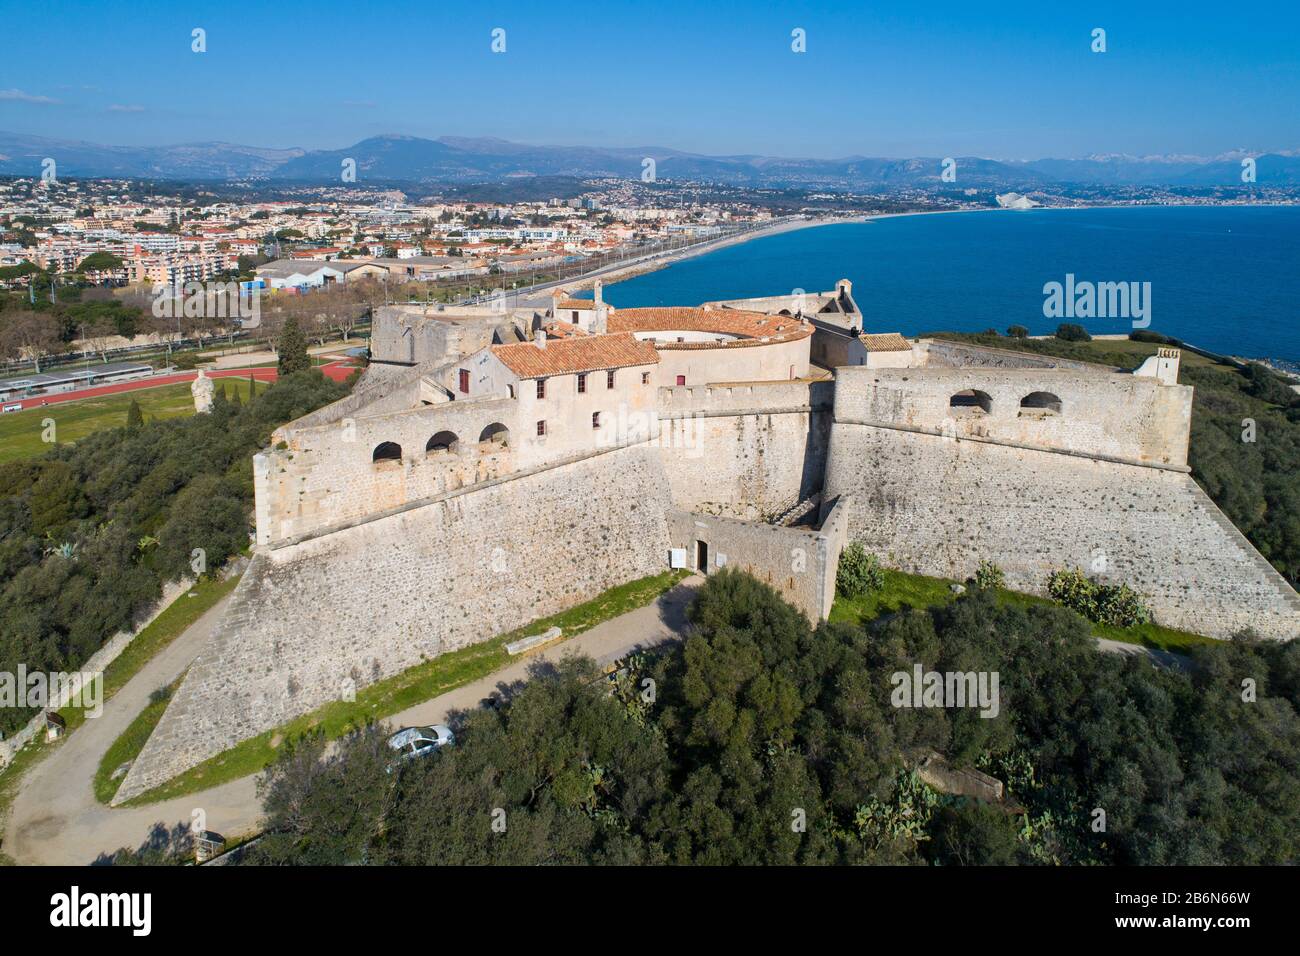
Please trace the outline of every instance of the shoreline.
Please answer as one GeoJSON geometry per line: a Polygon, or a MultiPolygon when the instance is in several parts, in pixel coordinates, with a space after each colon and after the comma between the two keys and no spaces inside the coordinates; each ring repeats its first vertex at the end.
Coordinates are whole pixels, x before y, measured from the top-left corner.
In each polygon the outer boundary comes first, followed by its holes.
{"type": "Polygon", "coordinates": [[[1288,208],[1300,206],[1300,203],[1236,203],[1226,204],[1182,203],[1147,203],[1113,204],[1061,206],[1036,206],[1029,209],[994,207],[922,210],[842,216],[824,219],[802,217],[798,220],[692,247],[669,257],[649,262],[640,263],[594,277],[575,280],[567,289],[572,292],[591,289],[597,277],[606,286],[664,269],[681,262],[755,240],[798,230],[832,225],[865,224],[880,220],[907,217],[977,213],[1019,213],[1041,211],[1067,211],[1100,209],[1185,208],[1288,208]]]}

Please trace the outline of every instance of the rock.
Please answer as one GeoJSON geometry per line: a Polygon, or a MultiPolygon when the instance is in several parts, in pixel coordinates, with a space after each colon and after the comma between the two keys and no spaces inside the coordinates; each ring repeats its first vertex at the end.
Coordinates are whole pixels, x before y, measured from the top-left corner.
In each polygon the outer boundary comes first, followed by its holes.
{"type": "Polygon", "coordinates": [[[110,776],[110,780],[117,780],[125,775],[129,770],[132,765],[133,761],[126,761],[117,767],[110,776]]]}
{"type": "Polygon", "coordinates": [[[958,583],[949,584],[949,590],[954,594],[961,594],[965,592],[967,588],[963,585],[958,583]]]}

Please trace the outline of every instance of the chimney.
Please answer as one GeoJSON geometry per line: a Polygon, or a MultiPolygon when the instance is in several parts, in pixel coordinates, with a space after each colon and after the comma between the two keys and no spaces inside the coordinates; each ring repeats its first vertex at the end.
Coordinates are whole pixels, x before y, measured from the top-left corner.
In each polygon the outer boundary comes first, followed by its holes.
{"type": "Polygon", "coordinates": [[[594,300],[597,306],[603,305],[603,284],[600,279],[596,279],[593,286],[594,294],[594,300]]]}
{"type": "Polygon", "coordinates": [[[546,345],[547,335],[544,329],[538,329],[535,333],[533,341],[537,348],[544,350],[546,349],[546,345]]]}

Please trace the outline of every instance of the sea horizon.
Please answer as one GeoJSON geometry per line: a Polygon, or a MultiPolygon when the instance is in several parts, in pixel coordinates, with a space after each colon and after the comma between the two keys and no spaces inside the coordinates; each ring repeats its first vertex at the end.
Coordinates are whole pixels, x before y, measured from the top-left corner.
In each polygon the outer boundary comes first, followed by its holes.
{"type": "Polygon", "coordinates": [[[1149,204],[1051,208],[926,211],[884,214],[850,222],[820,223],[724,247],[604,286],[604,299],[617,307],[692,305],[703,301],[821,291],[847,277],[866,318],[865,332],[897,331],[909,336],[941,331],[976,332],[1022,325],[1033,335],[1051,335],[1062,322],[1081,324],[1093,335],[1126,334],[1138,329],[1161,333],[1208,352],[1300,364],[1300,206],[1291,204],[1149,204]],[[1147,315],[1045,315],[1047,284],[1123,283],[1131,285],[1147,315]],[[1003,215],[948,215],[972,212],[1003,215]]]}

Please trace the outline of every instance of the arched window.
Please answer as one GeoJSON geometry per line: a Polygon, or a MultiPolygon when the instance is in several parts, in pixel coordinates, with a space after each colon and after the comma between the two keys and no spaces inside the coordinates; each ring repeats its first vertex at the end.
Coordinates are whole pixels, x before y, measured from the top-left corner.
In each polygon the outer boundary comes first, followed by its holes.
{"type": "Polygon", "coordinates": [[[479,437],[479,442],[487,442],[504,447],[508,445],[508,439],[509,433],[507,427],[498,422],[489,425],[483,429],[479,437]]]}
{"type": "Polygon", "coordinates": [[[456,454],[458,449],[458,437],[455,433],[448,431],[440,431],[431,437],[426,445],[426,455],[445,453],[456,454]]]}
{"type": "Polygon", "coordinates": [[[393,442],[383,442],[375,447],[372,454],[372,462],[396,461],[400,462],[402,455],[401,445],[393,442]]]}
{"type": "Polygon", "coordinates": [[[1062,403],[1058,396],[1049,392],[1037,391],[1025,396],[1020,402],[1021,414],[1052,415],[1060,414],[1062,410],[1062,403]]]}
{"type": "Polygon", "coordinates": [[[949,408],[966,415],[972,415],[991,414],[992,404],[991,396],[981,390],[967,389],[951,395],[949,408]]]}

